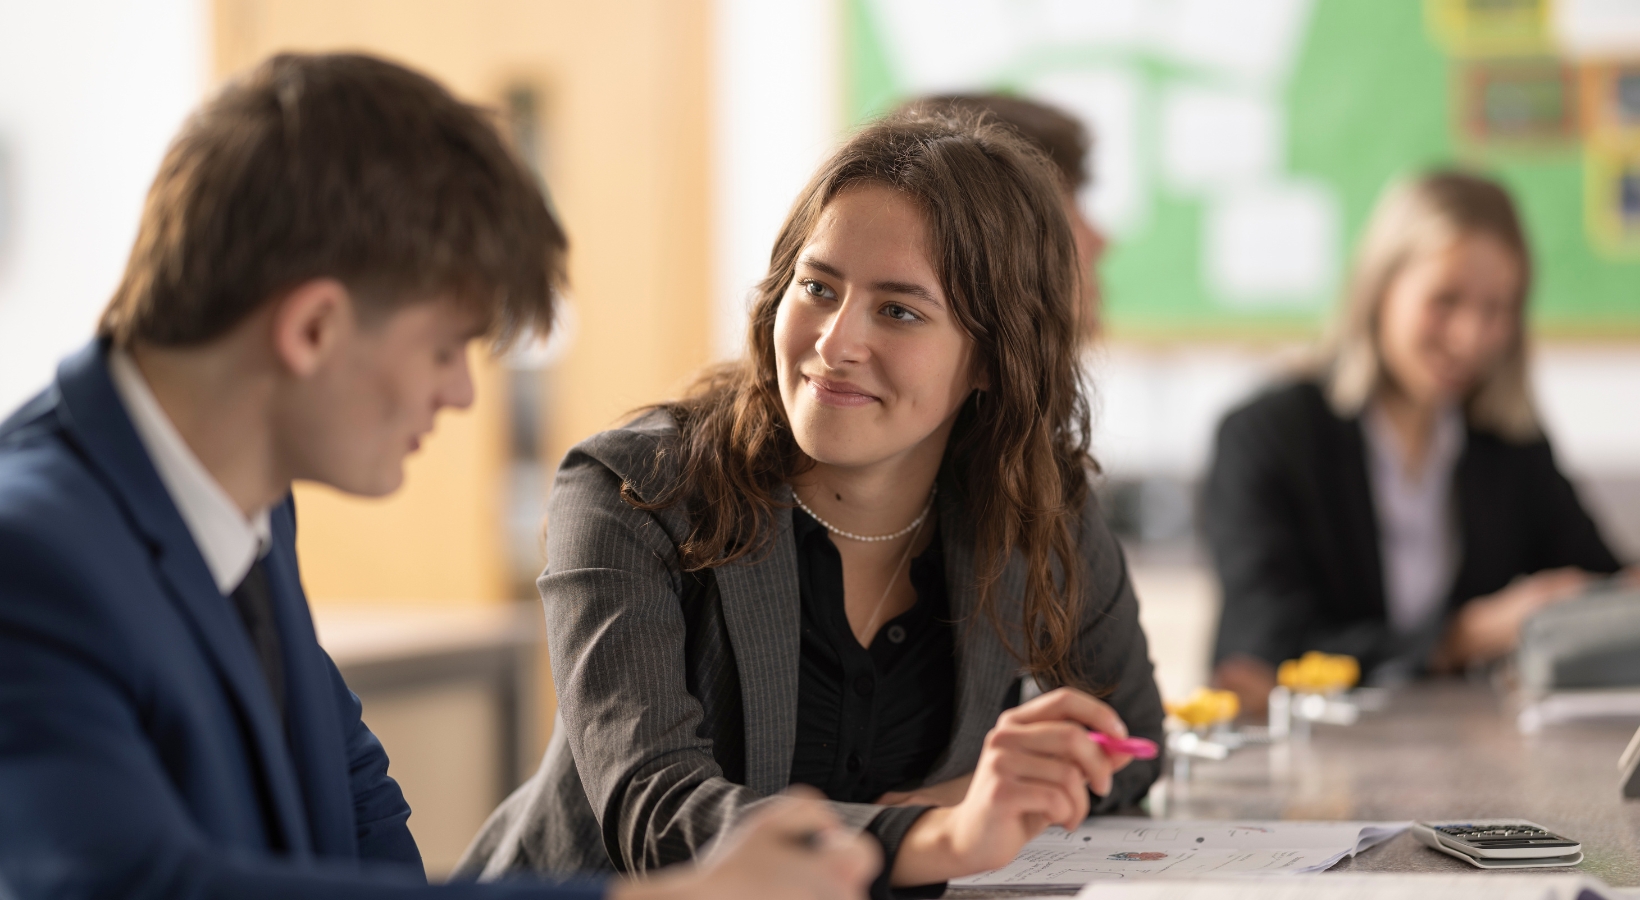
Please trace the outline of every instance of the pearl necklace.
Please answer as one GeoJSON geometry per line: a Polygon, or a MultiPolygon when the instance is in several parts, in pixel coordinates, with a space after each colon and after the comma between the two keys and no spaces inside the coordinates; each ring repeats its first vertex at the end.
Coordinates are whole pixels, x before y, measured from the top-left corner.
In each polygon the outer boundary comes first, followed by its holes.
{"type": "Polygon", "coordinates": [[[908,526],[891,534],[871,536],[857,534],[840,529],[823,519],[810,508],[793,491],[793,496],[797,506],[831,533],[851,540],[863,542],[885,542],[895,540],[910,534],[921,526],[931,511],[937,491],[937,485],[935,485],[923,510],[908,526]]]}

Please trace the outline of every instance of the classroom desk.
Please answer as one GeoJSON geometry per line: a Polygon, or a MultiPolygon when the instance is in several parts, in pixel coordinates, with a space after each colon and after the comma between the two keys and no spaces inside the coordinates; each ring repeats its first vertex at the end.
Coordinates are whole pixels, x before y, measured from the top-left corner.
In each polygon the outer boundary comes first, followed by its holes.
{"type": "Polygon", "coordinates": [[[542,622],[539,603],[438,608],[406,604],[331,604],[316,606],[314,616],[319,638],[362,703],[364,720],[382,742],[390,758],[390,770],[415,812],[409,823],[430,876],[437,879],[447,875],[493,808],[532,771],[536,762],[537,660],[542,622]]]}
{"type": "MultiPolygon", "coordinates": [[[[1577,869],[1616,887],[1640,886],[1640,801],[1621,801],[1616,763],[1637,722],[1585,722],[1550,726],[1538,734],[1522,735],[1514,728],[1514,709],[1508,698],[1485,685],[1442,682],[1411,686],[1395,692],[1382,712],[1366,713],[1354,727],[1315,726],[1309,741],[1243,748],[1221,763],[1196,763],[1191,781],[1172,785],[1152,795],[1153,813],[1172,819],[1328,819],[1399,820],[1507,816],[1529,819],[1582,841],[1586,860],[1577,869]]],[[[1508,877],[1477,869],[1421,846],[1410,834],[1404,834],[1328,871],[1470,872],[1479,877],[1508,877]]],[[[1010,894],[953,888],[946,896],[966,900],[1010,894]]]]}

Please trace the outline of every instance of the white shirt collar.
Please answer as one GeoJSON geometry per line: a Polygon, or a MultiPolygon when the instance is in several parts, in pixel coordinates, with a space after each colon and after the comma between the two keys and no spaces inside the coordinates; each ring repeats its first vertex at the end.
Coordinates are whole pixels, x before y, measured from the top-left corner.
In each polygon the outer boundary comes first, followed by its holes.
{"type": "Polygon", "coordinates": [[[159,404],[133,360],[117,348],[109,353],[109,367],[113,382],[140,439],[206,563],[221,594],[230,594],[272,543],[268,509],[259,510],[249,521],[191,450],[159,404]]]}
{"type": "Polygon", "coordinates": [[[1397,633],[1414,634],[1440,624],[1442,611],[1460,562],[1460,545],[1452,494],[1454,474],[1465,445],[1465,425],[1461,410],[1454,406],[1440,412],[1421,469],[1416,472],[1407,470],[1403,445],[1379,403],[1367,407],[1361,421],[1368,451],[1368,472],[1378,526],[1386,614],[1397,633]]]}

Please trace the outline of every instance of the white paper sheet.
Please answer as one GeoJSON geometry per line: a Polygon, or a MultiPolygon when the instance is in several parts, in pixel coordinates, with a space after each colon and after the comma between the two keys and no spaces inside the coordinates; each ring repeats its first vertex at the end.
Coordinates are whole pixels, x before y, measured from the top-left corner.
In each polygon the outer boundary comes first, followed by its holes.
{"type": "Polygon", "coordinates": [[[1212,198],[1204,217],[1204,270],[1209,288],[1223,304],[1242,309],[1307,307],[1326,300],[1338,266],[1342,217],[1335,189],[1315,179],[1286,178],[1259,185],[1229,190],[1212,198]]]}
{"type": "Polygon", "coordinates": [[[1147,102],[1144,83],[1132,73],[1115,66],[1072,72],[1053,72],[1025,84],[1026,95],[1057,106],[1077,117],[1096,137],[1089,149],[1088,170],[1091,177],[1078,200],[1084,215],[1119,238],[1142,227],[1147,216],[1151,194],[1143,160],[1141,112],[1147,102]]]}
{"type": "Polygon", "coordinates": [[[1079,885],[1100,880],[1157,877],[1196,877],[1225,874],[1294,874],[1320,871],[1408,829],[1410,822],[1251,821],[1177,821],[1114,817],[1091,820],[1071,833],[1055,826],[1030,842],[1010,864],[994,871],[952,881],[953,886],[1018,888],[1079,885]]]}
{"type": "Polygon", "coordinates": [[[1625,898],[1630,892],[1612,890],[1594,879],[1579,875],[1517,876],[1506,879],[1444,874],[1352,874],[1286,879],[1274,884],[1270,879],[1217,879],[1186,883],[1172,882],[1164,884],[1139,882],[1090,884],[1077,896],[1077,900],[1428,900],[1579,900],[1585,890],[1597,898],[1625,898]]]}
{"type": "Polygon", "coordinates": [[[1301,47],[1313,0],[1170,0],[1158,5],[1157,50],[1177,62],[1208,69],[1250,84],[1273,86],[1284,81],[1301,47]]]}
{"type": "Polygon", "coordinates": [[[1606,59],[1632,57],[1640,50],[1640,6],[1630,0],[1560,0],[1551,6],[1555,36],[1562,51],[1573,58],[1606,59]]]}
{"type": "Polygon", "coordinates": [[[1172,189],[1186,194],[1216,188],[1253,185],[1277,175],[1284,164],[1285,133],[1282,110],[1278,99],[1248,91],[1236,91],[1185,85],[1168,88],[1162,95],[1160,157],[1161,169],[1172,189]]]}

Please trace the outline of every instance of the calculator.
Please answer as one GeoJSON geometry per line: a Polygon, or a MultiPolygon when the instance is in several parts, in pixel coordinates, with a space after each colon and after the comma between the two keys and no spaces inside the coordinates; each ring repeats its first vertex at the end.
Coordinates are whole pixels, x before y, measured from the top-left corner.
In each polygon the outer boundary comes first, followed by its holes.
{"type": "Polygon", "coordinates": [[[1482,868],[1511,868],[1565,866],[1575,865],[1583,861],[1580,843],[1552,832],[1535,823],[1523,820],[1474,820],[1461,822],[1416,822],[1412,830],[1421,842],[1432,848],[1464,860],[1482,868]]]}

